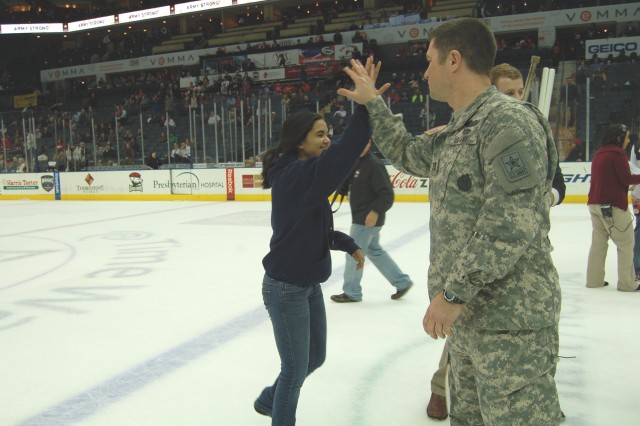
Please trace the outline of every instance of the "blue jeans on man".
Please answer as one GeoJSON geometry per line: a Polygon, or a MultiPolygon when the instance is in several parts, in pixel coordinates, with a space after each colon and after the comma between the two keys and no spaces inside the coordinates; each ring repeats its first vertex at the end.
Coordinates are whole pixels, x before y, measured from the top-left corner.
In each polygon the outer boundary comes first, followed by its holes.
{"type": "Polygon", "coordinates": [[[281,362],[281,371],[274,384],[265,388],[255,402],[256,411],[272,417],[272,425],[285,426],[295,424],[297,406],[301,388],[307,376],[324,363],[326,356],[327,322],[323,296],[320,284],[306,285],[297,285],[277,280],[265,275],[263,281],[262,291],[264,303],[271,319],[275,339],[281,362]]]}
{"type": "MultiPolygon", "coordinates": [[[[358,246],[362,248],[366,257],[398,291],[408,288],[411,284],[411,279],[407,274],[403,273],[388,253],[384,250],[380,244],[380,233],[382,226],[367,227],[359,224],[351,224],[350,235],[358,246]]],[[[362,291],[361,282],[363,274],[363,270],[356,270],[356,264],[348,254],[343,279],[343,288],[344,294],[354,301],[362,301],[362,291]]]]}

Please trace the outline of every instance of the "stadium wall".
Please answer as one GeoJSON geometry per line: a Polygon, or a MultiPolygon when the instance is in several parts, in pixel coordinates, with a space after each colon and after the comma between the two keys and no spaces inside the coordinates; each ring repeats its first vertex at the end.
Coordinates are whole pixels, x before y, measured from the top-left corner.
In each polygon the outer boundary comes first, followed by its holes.
{"type": "MultiPolygon", "coordinates": [[[[242,201],[270,201],[270,191],[262,189],[261,167],[243,168],[231,168],[188,169],[105,171],[0,174],[0,200],[18,200],[22,199],[45,200],[105,200],[142,201],[147,200],[242,201]]],[[[399,171],[391,166],[386,166],[394,188],[396,201],[405,202],[428,202],[429,180],[412,176],[399,171]]],[[[591,163],[586,162],[560,163],[567,187],[565,202],[572,203],[586,203],[590,180],[591,163]]]]}

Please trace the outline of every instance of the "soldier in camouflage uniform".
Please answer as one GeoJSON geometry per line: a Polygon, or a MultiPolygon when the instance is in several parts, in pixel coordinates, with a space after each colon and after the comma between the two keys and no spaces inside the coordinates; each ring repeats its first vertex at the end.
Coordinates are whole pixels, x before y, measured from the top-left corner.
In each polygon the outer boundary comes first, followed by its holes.
{"type": "Polygon", "coordinates": [[[369,112],[373,135],[380,149],[396,168],[411,175],[430,178],[430,262],[428,280],[431,301],[423,320],[424,329],[433,339],[449,337],[450,360],[451,425],[557,425],[560,421],[560,410],[553,372],[558,358],[558,327],[561,297],[558,276],[551,259],[549,205],[545,195],[550,188],[557,161],[557,153],[547,120],[532,106],[499,94],[490,83],[489,75],[496,53],[495,40],[490,30],[482,21],[470,17],[444,22],[432,32],[427,57],[430,64],[425,74],[433,98],[450,104],[454,112],[451,122],[437,134],[413,136],[407,132],[401,117],[391,113],[380,96],[390,85],[375,88],[377,70],[370,66],[353,68],[347,72],[354,81],[368,81],[370,91],[339,89],[338,93],[365,104],[369,112]]]}

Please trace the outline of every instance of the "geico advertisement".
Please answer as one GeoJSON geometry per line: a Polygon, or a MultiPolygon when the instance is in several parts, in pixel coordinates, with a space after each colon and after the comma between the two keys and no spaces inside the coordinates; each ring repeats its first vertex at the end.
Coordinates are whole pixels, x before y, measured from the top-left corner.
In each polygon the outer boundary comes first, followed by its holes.
{"type": "Polygon", "coordinates": [[[609,39],[595,40],[587,40],[585,46],[586,51],[585,56],[588,59],[592,58],[595,53],[600,58],[606,58],[611,54],[615,59],[622,51],[628,56],[633,52],[640,55],[640,37],[636,36],[637,37],[625,37],[609,39]]]}

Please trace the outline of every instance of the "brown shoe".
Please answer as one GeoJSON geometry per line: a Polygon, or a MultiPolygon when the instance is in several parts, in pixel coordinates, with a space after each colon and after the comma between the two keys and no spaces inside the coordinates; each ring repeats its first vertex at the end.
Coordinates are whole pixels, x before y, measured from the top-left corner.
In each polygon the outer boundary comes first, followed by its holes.
{"type": "Polygon", "coordinates": [[[410,282],[408,286],[404,289],[400,290],[395,293],[391,295],[391,299],[396,300],[400,299],[401,298],[409,292],[413,285],[413,282],[410,282]]]}
{"type": "Polygon", "coordinates": [[[330,299],[335,302],[340,303],[346,303],[359,302],[356,300],[352,299],[344,293],[342,293],[342,294],[330,296],[330,299]]]}
{"type": "Polygon", "coordinates": [[[427,413],[428,417],[438,420],[443,420],[447,419],[448,415],[447,405],[446,401],[446,397],[442,396],[432,393],[430,400],[427,407],[427,413]]]}

